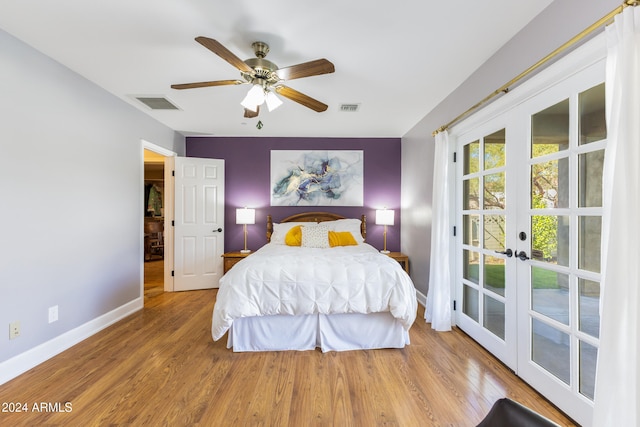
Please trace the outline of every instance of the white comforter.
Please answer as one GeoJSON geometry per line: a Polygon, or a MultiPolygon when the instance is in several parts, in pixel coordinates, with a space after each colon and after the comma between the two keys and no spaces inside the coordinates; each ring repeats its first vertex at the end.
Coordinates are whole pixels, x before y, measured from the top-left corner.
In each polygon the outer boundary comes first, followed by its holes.
{"type": "Polygon", "coordinates": [[[214,340],[220,339],[231,326],[235,318],[244,317],[283,314],[287,315],[390,312],[408,330],[415,320],[417,308],[415,289],[410,278],[396,261],[367,244],[329,248],[327,249],[295,247],[273,244],[268,244],[238,263],[221,279],[212,318],[212,335],[214,340]]]}

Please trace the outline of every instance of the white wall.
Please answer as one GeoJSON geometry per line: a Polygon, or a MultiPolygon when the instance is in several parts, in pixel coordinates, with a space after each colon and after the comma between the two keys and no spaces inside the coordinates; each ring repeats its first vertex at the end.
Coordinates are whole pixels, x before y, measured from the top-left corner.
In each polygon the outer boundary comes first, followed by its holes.
{"type": "Polygon", "coordinates": [[[147,140],[184,156],[184,138],[133,107],[0,30],[0,225],[0,354],[0,383],[11,377],[23,356],[35,361],[34,352],[51,350],[51,339],[60,346],[63,335],[73,340],[73,331],[89,332],[113,311],[126,306],[129,311],[142,308],[141,282],[142,162],[141,139],[147,140]],[[21,337],[9,341],[8,324],[17,320],[21,323],[21,337]],[[59,306],[59,321],[48,324],[48,307],[59,306]]]}
{"type": "MultiPolygon", "coordinates": [[[[433,147],[434,139],[431,132],[448,122],[506,83],[621,4],[620,0],[588,0],[580,1],[556,0],[537,16],[533,21],[506,44],[402,138],[402,251],[410,257],[412,279],[419,292],[426,296],[428,287],[430,256],[432,189],[433,147]]],[[[434,64],[434,66],[446,66],[446,64],[434,64]]]]}

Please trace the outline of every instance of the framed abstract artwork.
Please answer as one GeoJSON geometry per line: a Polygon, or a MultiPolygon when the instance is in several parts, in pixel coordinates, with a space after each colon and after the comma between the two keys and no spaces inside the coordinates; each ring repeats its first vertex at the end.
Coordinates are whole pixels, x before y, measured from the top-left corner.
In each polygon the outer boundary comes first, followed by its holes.
{"type": "Polygon", "coordinates": [[[364,154],[362,150],[338,150],[326,151],[292,150],[272,150],[270,154],[271,158],[270,180],[271,206],[363,206],[363,158],[364,154]]]}

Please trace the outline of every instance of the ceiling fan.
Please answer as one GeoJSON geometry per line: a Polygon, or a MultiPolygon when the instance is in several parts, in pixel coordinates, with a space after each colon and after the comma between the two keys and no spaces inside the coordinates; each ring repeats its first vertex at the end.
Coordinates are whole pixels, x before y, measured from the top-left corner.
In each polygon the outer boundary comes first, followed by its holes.
{"type": "Polygon", "coordinates": [[[174,89],[187,89],[228,85],[251,84],[252,86],[245,98],[241,103],[245,110],[244,117],[256,117],[259,113],[259,108],[265,101],[270,112],[283,103],[275,94],[276,93],[313,110],[320,113],[328,109],[327,105],[302,93],[282,84],[283,81],[330,73],[335,71],[334,65],[326,59],[319,59],[279,69],[277,65],[265,58],[269,50],[268,44],[257,40],[252,45],[256,57],[248,59],[243,61],[216,40],[201,36],[194,39],[199,43],[229,63],[240,71],[242,79],[210,81],[170,85],[174,89]]]}

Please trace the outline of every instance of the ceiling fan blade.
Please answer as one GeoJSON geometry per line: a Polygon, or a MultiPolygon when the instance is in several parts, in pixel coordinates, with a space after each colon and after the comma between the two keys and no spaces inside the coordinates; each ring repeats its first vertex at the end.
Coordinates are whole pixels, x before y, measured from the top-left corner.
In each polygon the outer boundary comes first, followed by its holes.
{"type": "Polygon", "coordinates": [[[257,106],[257,110],[255,111],[245,108],[244,111],[244,117],[247,118],[253,118],[259,116],[260,106],[257,106]]]}
{"type": "Polygon", "coordinates": [[[217,41],[206,37],[201,36],[194,39],[199,43],[223,59],[242,72],[249,73],[253,73],[253,69],[238,57],[217,41]]]}
{"type": "Polygon", "coordinates": [[[291,100],[307,107],[317,112],[322,112],[328,109],[327,105],[304,94],[289,87],[280,85],[275,87],[276,92],[281,95],[291,100]]]}
{"type": "Polygon", "coordinates": [[[176,89],[186,89],[197,88],[218,86],[243,84],[244,82],[240,80],[218,80],[220,81],[197,82],[193,83],[181,84],[177,84],[171,85],[171,88],[176,89]]]}
{"type": "Polygon", "coordinates": [[[334,65],[326,59],[319,59],[317,60],[311,61],[279,69],[276,72],[279,78],[285,80],[291,80],[306,77],[330,73],[334,73],[335,69],[334,65]]]}

